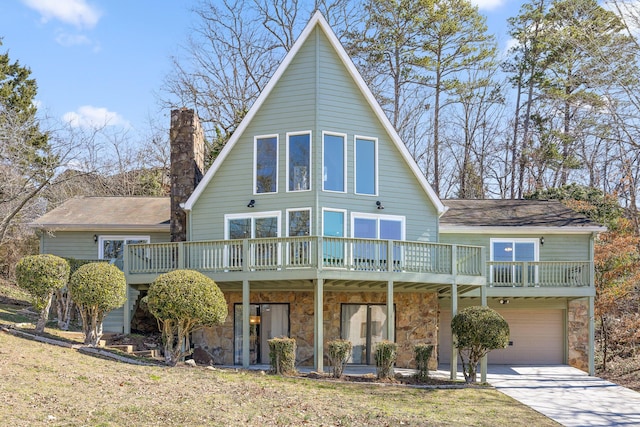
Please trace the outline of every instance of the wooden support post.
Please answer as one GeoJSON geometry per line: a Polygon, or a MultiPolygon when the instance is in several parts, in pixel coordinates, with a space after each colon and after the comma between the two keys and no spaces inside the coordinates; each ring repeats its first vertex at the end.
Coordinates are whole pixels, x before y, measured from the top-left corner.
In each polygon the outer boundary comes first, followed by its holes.
{"type": "Polygon", "coordinates": [[[387,284],[387,303],[386,307],[387,315],[387,339],[392,342],[395,342],[395,332],[394,325],[395,327],[394,314],[394,283],[390,280],[387,284]]]}
{"type": "MultiPolygon", "coordinates": [[[[458,354],[457,349],[455,345],[456,337],[452,332],[452,347],[451,351],[450,374],[450,379],[454,381],[457,377],[457,358],[458,354]]],[[[453,319],[457,313],[458,305],[457,284],[454,282],[451,286],[451,315],[453,319]]]]}
{"type": "Polygon", "coordinates": [[[314,367],[317,372],[323,372],[323,316],[323,310],[324,306],[323,301],[323,279],[317,279],[314,294],[314,367]]]}
{"type": "Polygon", "coordinates": [[[244,368],[248,368],[250,364],[250,285],[247,279],[243,280],[242,295],[242,365],[244,368]]]}
{"type": "MultiPolygon", "coordinates": [[[[488,357],[487,355],[486,355],[482,357],[481,362],[481,381],[482,383],[486,383],[487,379],[488,357]]],[[[485,286],[481,286],[480,290],[481,294],[481,305],[484,307],[488,306],[487,305],[487,301],[486,288],[485,286]]]]}

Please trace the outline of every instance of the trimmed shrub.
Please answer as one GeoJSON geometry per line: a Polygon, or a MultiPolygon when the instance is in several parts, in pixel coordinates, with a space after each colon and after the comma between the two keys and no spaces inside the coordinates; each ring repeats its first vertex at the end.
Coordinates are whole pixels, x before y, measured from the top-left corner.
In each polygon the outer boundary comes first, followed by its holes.
{"type": "MultiPolygon", "coordinates": [[[[68,330],[71,319],[74,304],[69,291],[68,286],[63,286],[65,287],[56,290],[54,299],[56,307],[57,314],[58,328],[62,330],[68,330]]],[[[82,260],[66,257],[64,259],[68,262],[70,269],[70,276],[81,266],[89,263],[96,262],[96,260],[82,260]]]]}
{"type": "Polygon", "coordinates": [[[428,380],[429,376],[429,369],[428,364],[433,352],[434,346],[431,344],[417,344],[414,348],[415,359],[416,363],[416,379],[420,381],[424,381],[428,380]]]}
{"type": "Polygon", "coordinates": [[[338,339],[328,342],[328,356],[331,367],[332,376],[335,378],[339,378],[343,375],[346,364],[352,353],[352,344],[349,340],[338,339]]]}
{"type": "Polygon", "coordinates": [[[69,290],[71,297],[77,306],[81,316],[85,338],[83,343],[93,346],[97,346],[102,335],[102,324],[105,315],[114,309],[120,307],[127,301],[127,286],[125,277],[123,272],[115,266],[104,262],[92,262],[81,266],[73,273],[69,282],[69,290]]]}
{"type": "Polygon", "coordinates": [[[377,379],[385,379],[392,378],[394,374],[393,366],[397,357],[397,344],[390,341],[384,340],[376,344],[375,357],[377,372],[377,379]]]}
{"type": "Polygon", "coordinates": [[[462,363],[466,383],[476,382],[477,366],[481,359],[492,350],[507,347],[509,338],[509,325],[501,315],[489,307],[473,306],[461,310],[451,321],[452,332],[455,336],[455,345],[458,350],[462,363]]]}
{"type": "Polygon", "coordinates": [[[227,304],[222,292],[213,280],[201,273],[191,270],[176,270],[157,276],[154,282],[150,285],[146,299],[149,311],[155,316],[161,325],[165,362],[168,366],[175,366],[178,361],[191,352],[189,340],[189,335],[196,330],[204,326],[213,326],[224,322],[227,316],[227,304]]]}
{"type": "Polygon", "coordinates": [[[296,343],[295,338],[281,337],[268,340],[271,371],[276,374],[285,375],[292,375],[296,373],[295,365],[296,343]]]}
{"type": "Polygon", "coordinates": [[[32,303],[36,309],[40,311],[40,315],[35,329],[36,333],[43,333],[48,318],[53,294],[57,290],[63,288],[68,284],[70,268],[66,260],[57,256],[46,254],[41,254],[23,257],[16,266],[16,279],[18,286],[25,290],[31,295],[32,303]]]}

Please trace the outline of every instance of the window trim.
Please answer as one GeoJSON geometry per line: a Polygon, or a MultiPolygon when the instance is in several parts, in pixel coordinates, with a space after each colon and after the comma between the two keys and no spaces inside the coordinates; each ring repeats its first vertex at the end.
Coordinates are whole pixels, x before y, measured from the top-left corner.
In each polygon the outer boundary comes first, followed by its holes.
{"type": "Polygon", "coordinates": [[[103,242],[106,240],[120,240],[124,241],[124,245],[127,245],[126,240],[146,240],[146,244],[150,244],[151,238],[150,240],[150,235],[98,235],[98,259],[103,261],[104,253],[104,246],[103,242]]]}
{"type": "Polygon", "coordinates": [[[401,241],[406,241],[406,216],[402,215],[375,214],[359,212],[352,212],[350,216],[351,236],[353,238],[359,238],[354,235],[355,233],[355,221],[357,218],[370,219],[376,219],[376,236],[375,238],[380,240],[380,220],[397,221],[401,222],[401,241]]]}
{"type": "Polygon", "coordinates": [[[343,209],[331,208],[322,208],[322,236],[325,237],[336,237],[334,236],[325,236],[325,212],[329,211],[332,212],[338,212],[343,214],[343,227],[342,236],[339,237],[344,237],[348,234],[346,233],[347,227],[347,210],[343,209]]]}
{"type": "Polygon", "coordinates": [[[353,163],[354,167],[354,194],[368,196],[378,196],[378,190],[379,176],[378,169],[379,165],[378,158],[378,138],[374,137],[370,137],[361,135],[354,135],[353,153],[354,159],[353,163]],[[357,190],[357,166],[358,162],[357,155],[357,143],[358,139],[373,142],[374,144],[374,194],[366,193],[359,193],[357,190]]]}
{"type": "Polygon", "coordinates": [[[312,149],[313,144],[312,133],[311,129],[305,131],[287,132],[286,135],[286,192],[299,192],[312,191],[313,186],[312,173],[312,149]],[[289,188],[290,174],[290,136],[299,136],[301,135],[309,135],[309,155],[308,159],[309,167],[308,173],[309,185],[309,189],[299,190],[292,190],[289,188]]]}
{"type": "Polygon", "coordinates": [[[264,211],[262,212],[249,213],[227,214],[224,215],[224,232],[225,240],[229,240],[229,231],[230,233],[229,224],[229,220],[238,219],[244,219],[248,218],[251,219],[251,235],[248,239],[253,239],[255,231],[255,219],[260,218],[264,218],[277,217],[277,236],[275,237],[280,237],[282,232],[281,225],[281,211],[264,211]]]}
{"type": "Polygon", "coordinates": [[[253,153],[253,190],[252,188],[253,195],[276,194],[278,193],[279,169],[279,134],[266,134],[264,135],[258,135],[254,136],[253,153]],[[257,193],[257,187],[257,144],[258,140],[263,139],[268,139],[271,138],[276,138],[276,148],[275,171],[275,192],[269,192],[257,193]]]}
{"type": "MultiPolygon", "coordinates": [[[[506,238],[490,238],[490,261],[495,261],[494,256],[494,243],[505,242],[514,243],[514,248],[516,243],[534,243],[534,262],[539,262],[539,238],[506,238]]],[[[511,262],[520,262],[518,261],[512,260],[511,262]]]]}
{"type": "MultiPolygon", "coordinates": [[[[309,234],[307,235],[311,235],[312,219],[312,211],[311,207],[307,207],[303,208],[289,208],[285,210],[286,216],[286,236],[291,238],[290,234],[290,215],[288,215],[292,212],[307,211],[309,212],[309,234]]],[[[292,236],[295,237],[299,237],[297,236],[292,236]]]]}
{"type": "Polygon", "coordinates": [[[347,167],[348,163],[347,154],[347,134],[338,132],[328,131],[322,131],[322,170],[321,174],[322,182],[322,191],[326,192],[339,193],[347,193],[347,167]],[[325,189],[324,171],[325,169],[325,137],[326,135],[342,137],[343,139],[343,181],[343,187],[342,191],[325,189]]]}

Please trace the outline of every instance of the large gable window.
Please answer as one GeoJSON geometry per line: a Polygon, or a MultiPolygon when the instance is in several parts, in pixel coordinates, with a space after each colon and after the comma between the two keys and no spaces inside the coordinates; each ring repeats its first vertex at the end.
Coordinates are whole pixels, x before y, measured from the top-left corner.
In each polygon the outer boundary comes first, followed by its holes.
{"type": "Polygon", "coordinates": [[[323,190],[328,191],[345,192],[346,164],[346,135],[342,134],[323,132],[323,190]]]}
{"type": "Polygon", "coordinates": [[[368,138],[357,136],[355,138],[355,194],[373,195],[377,195],[377,140],[373,138],[368,138]]]}
{"type": "Polygon", "coordinates": [[[311,132],[307,132],[298,134],[294,133],[287,134],[287,154],[288,160],[287,175],[288,187],[287,191],[301,191],[310,190],[311,142],[311,132]]]}
{"type": "Polygon", "coordinates": [[[254,194],[269,193],[277,193],[278,167],[278,135],[256,136],[254,143],[254,194]]]}
{"type": "MultiPolygon", "coordinates": [[[[525,267],[525,262],[533,262],[538,261],[539,253],[539,239],[516,238],[512,239],[491,239],[491,261],[492,259],[491,280],[492,283],[505,284],[522,283],[523,279],[523,270],[525,267]]],[[[536,268],[532,265],[526,266],[527,282],[532,283],[536,281],[536,268]]]]}

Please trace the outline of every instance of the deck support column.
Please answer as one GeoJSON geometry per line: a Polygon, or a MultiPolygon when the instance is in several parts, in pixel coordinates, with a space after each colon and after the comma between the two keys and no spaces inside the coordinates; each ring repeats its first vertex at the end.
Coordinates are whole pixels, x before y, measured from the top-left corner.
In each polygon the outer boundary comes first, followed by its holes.
{"type": "Polygon", "coordinates": [[[395,338],[394,303],[394,283],[390,280],[387,284],[387,303],[386,307],[387,315],[387,339],[392,342],[395,342],[395,338]]]}
{"type": "MultiPolygon", "coordinates": [[[[481,358],[481,382],[486,384],[487,380],[488,357],[487,355],[486,355],[481,358]]],[[[486,307],[487,305],[487,295],[485,286],[480,286],[481,300],[481,306],[486,307]]]]}
{"type": "Polygon", "coordinates": [[[595,376],[595,358],[594,354],[595,344],[595,324],[594,326],[595,308],[594,306],[595,302],[595,298],[591,295],[588,299],[588,325],[589,333],[588,340],[589,344],[588,357],[588,372],[590,376],[595,376]]]}
{"type": "Polygon", "coordinates": [[[318,372],[323,372],[323,340],[324,342],[323,333],[323,310],[324,306],[323,301],[323,279],[317,279],[314,288],[314,369],[318,372]]]}
{"type": "Polygon", "coordinates": [[[250,288],[249,281],[245,279],[242,286],[242,365],[244,368],[248,368],[250,364],[250,288]]]}
{"type": "MultiPolygon", "coordinates": [[[[458,354],[457,349],[455,345],[456,338],[452,331],[451,337],[452,335],[451,363],[450,361],[450,379],[455,380],[457,376],[457,358],[458,354]]],[[[451,286],[451,313],[452,319],[456,316],[458,308],[458,300],[457,283],[454,282],[451,286]]],[[[449,324],[449,329],[451,326],[449,324]]]]}

